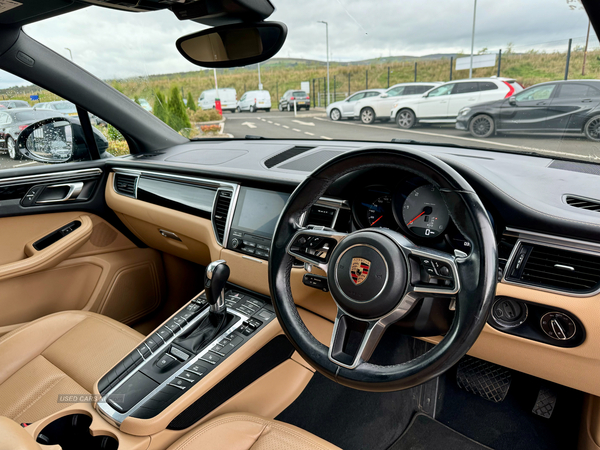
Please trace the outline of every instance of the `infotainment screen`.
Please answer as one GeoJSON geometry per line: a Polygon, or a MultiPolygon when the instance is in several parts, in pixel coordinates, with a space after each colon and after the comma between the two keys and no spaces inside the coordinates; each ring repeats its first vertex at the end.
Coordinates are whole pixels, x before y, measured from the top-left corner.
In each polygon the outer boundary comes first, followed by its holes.
{"type": "Polygon", "coordinates": [[[277,221],[290,194],[285,193],[242,187],[239,194],[233,219],[232,228],[271,239],[273,235],[277,221]]]}

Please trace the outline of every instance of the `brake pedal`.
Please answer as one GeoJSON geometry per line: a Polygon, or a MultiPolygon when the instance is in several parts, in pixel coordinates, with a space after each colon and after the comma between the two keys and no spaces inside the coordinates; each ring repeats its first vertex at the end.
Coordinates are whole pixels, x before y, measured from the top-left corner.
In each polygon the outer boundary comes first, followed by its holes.
{"type": "Polygon", "coordinates": [[[504,400],[508,392],[511,383],[512,377],[511,371],[503,367],[474,357],[466,356],[459,363],[457,369],[457,383],[460,388],[466,391],[480,396],[485,399],[496,403],[504,400]]]}
{"type": "Polygon", "coordinates": [[[541,417],[549,419],[553,412],[556,405],[557,395],[555,391],[551,387],[546,385],[542,385],[539,390],[535,405],[532,410],[533,413],[541,417]]]}

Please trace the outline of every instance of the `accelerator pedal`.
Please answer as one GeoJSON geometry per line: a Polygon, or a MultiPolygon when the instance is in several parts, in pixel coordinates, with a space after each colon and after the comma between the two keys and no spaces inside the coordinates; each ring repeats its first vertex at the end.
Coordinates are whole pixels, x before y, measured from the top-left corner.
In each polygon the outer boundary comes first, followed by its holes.
{"type": "Polygon", "coordinates": [[[508,392],[512,378],[511,372],[506,368],[483,360],[468,356],[465,356],[459,363],[457,369],[457,383],[460,388],[466,391],[480,396],[485,399],[496,403],[504,400],[508,392]]]}
{"type": "Polygon", "coordinates": [[[549,419],[553,412],[556,405],[557,395],[554,389],[548,385],[542,385],[539,390],[535,405],[532,410],[533,413],[541,417],[549,419]]]}

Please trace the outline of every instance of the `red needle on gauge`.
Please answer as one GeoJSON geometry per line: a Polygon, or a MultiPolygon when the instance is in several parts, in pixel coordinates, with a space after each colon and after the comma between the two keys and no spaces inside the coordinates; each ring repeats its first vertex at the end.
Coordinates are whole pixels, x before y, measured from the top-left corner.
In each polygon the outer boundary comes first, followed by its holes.
{"type": "Polygon", "coordinates": [[[383,215],[381,216],[372,223],[371,222],[371,226],[374,226],[379,220],[383,218],[383,215]]]}
{"type": "Polygon", "coordinates": [[[417,216],[409,222],[406,224],[408,225],[412,224],[414,222],[419,218],[425,214],[425,211],[422,212],[417,216]]]}
{"type": "Polygon", "coordinates": [[[408,221],[407,226],[412,224],[414,222],[419,218],[425,214],[431,214],[433,210],[430,206],[425,206],[422,212],[409,222],[408,221]]]}

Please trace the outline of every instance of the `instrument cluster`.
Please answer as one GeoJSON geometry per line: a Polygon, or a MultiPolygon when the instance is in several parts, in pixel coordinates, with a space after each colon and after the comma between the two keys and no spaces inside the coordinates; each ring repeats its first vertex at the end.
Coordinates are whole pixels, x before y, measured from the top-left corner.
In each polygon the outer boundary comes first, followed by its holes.
{"type": "Polygon", "coordinates": [[[372,183],[375,179],[371,176],[366,180],[359,180],[358,184],[365,183],[363,187],[356,189],[353,195],[352,210],[354,225],[360,229],[378,227],[388,228],[402,233],[416,242],[431,245],[439,244],[443,247],[449,245],[455,249],[470,253],[471,245],[460,233],[452,221],[447,207],[438,188],[423,178],[412,175],[408,175],[398,182],[384,176],[381,183],[372,183]]]}

